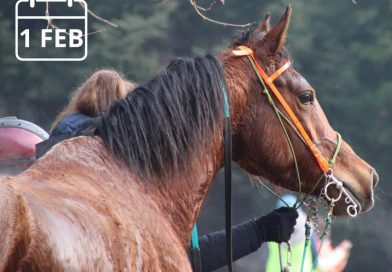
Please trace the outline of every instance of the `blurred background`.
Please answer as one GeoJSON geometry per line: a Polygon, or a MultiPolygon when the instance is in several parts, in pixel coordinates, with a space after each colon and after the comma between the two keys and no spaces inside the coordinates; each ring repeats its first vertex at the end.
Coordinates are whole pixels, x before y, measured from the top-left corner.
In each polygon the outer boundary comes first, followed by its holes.
{"type": "MultiPolygon", "coordinates": [[[[293,14],[287,44],[294,60],[294,65],[318,91],[318,98],[324,109],[332,126],[341,133],[346,141],[351,144],[355,151],[375,167],[380,175],[380,182],[376,190],[376,204],[373,210],[354,219],[338,218],[333,226],[333,242],[348,238],[353,244],[352,253],[346,271],[390,271],[392,266],[392,212],[392,185],[389,181],[392,171],[392,0],[360,1],[356,4],[349,0],[311,1],[307,0],[286,1],[280,0],[226,0],[225,6],[217,5],[207,15],[232,23],[260,22],[269,10],[272,15],[272,23],[281,17],[287,4],[293,4],[293,14]]],[[[209,53],[217,53],[228,46],[232,40],[242,30],[228,28],[203,21],[193,10],[188,1],[180,0],[99,0],[89,1],[89,7],[97,14],[117,24],[119,28],[113,28],[90,17],[89,31],[104,30],[89,37],[89,47],[88,58],[81,62],[19,62],[14,55],[14,33],[15,1],[0,1],[0,116],[15,116],[35,123],[47,130],[56,115],[67,103],[70,93],[94,71],[101,68],[113,68],[123,73],[128,79],[139,82],[147,80],[164,66],[167,61],[176,56],[191,56],[209,53]]],[[[234,175],[234,222],[240,222],[267,213],[274,209],[276,199],[263,189],[250,182],[246,174],[236,167],[234,175]]],[[[198,223],[201,234],[224,228],[224,201],[223,178],[219,174],[217,180],[209,195],[198,223]]],[[[263,271],[262,253],[258,252],[236,263],[238,271],[263,271]]],[[[200,5],[208,5],[210,1],[200,1],[200,5]]]]}

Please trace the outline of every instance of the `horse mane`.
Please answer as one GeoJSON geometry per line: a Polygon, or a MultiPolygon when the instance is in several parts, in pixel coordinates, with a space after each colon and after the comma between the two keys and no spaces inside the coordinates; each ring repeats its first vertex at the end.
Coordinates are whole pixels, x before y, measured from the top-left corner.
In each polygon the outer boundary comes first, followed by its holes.
{"type": "Polygon", "coordinates": [[[225,84],[223,71],[217,59],[211,56],[191,58],[178,58],[170,62],[166,68],[150,81],[140,85],[123,99],[117,101],[106,111],[101,115],[99,123],[95,121],[96,132],[102,139],[107,149],[108,149],[139,175],[146,177],[167,177],[172,174],[186,169],[192,159],[199,158],[197,151],[203,152],[211,148],[211,135],[218,130],[223,131],[223,95],[222,88],[225,84]]]}

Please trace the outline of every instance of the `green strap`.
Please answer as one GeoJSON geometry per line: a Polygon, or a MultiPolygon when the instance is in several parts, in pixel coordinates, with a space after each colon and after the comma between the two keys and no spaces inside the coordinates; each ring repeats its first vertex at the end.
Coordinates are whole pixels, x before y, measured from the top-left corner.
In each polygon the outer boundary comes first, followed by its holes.
{"type": "Polygon", "coordinates": [[[200,249],[199,248],[199,243],[198,234],[197,227],[196,223],[195,223],[192,230],[192,248],[200,249]]]}
{"type": "Polygon", "coordinates": [[[332,168],[332,167],[335,163],[338,155],[340,151],[342,143],[342,138],[340,134],[341,133],[336,132],[337,134],[337,145],[334,153],[332,157],[329,161],[328,163],[331,168],[332,168]]]}

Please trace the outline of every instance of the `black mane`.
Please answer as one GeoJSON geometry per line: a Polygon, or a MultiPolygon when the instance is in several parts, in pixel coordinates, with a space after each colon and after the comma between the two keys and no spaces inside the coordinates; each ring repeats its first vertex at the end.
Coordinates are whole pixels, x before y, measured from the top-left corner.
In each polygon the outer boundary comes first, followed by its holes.
{"type": "Polygon", "coordinates": [[[191,151],[204,150],[211,147],[208,137],[217,130],[223,130],[223,97],[222,88],[225,83],[221,67],[217,59],[211,56],[193,58],[179,58],[172,61],[162,72],[149,82],[143,84],[128,94],[126,98],[115,102],[100,118],[100,122],[96,122],[96,131],[103,140],[107,148],[139,175],[154,177],[164,177],[176,171],[184,170],[189,163],[191,156],[199,156],[191,151]]]}

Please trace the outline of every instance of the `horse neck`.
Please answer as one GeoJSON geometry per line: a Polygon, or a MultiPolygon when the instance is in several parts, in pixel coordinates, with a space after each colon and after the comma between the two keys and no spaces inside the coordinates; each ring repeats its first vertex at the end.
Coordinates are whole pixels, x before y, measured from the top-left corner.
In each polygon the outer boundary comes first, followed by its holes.
{"type": "Polygon", "coordinates": [[[215,146],[207,152],[192,157],[198,157],[198,159],[189,161],[189,169],[184,173],[175,174],[170,180],[150,189],[154,199],[162,211],[167,217],[170,223],[180,239],[185,248],[189,245],[191,230],[198,216],[202,205],[207,193],[214,181],[216,174],[222,165],[223,159],[223,142],[222,133],[218,133],[209,140],[215,143],[210,146],[215,146]]]}
{"type": "MultiPolygon", "coordinates": [[[[168,215],[168,219],[185,247],[189,245],[190,236],[192,228],[195,223],[200,211],[202,205],[219,169],[223,166],[223,153],[224,149],[223,132],[224,126],[222,122],[220,131],[218,131],[207,140],[212,148],[206,149],[200,153],[189,158],[199,158],[195,160],[190,159],[189,166],[187,173],[181,173],[174,176],[167,182],[163,182],[152,190],[152,194],[162,210],[164,214],[168,215]]],[[[235,114],[235,111],[242,112],[237,108],[242,106],[237,101],[237,99],[244,101],[236,92],[237,82],[232,79],[230,69],[226,69],[225,62],[220,59],[224,66],[225,77],[228,84],[230,100],[230,104],[233,108],[232,115],[233,132],[235,135],[236,125],[240,117],[235,114]]],[[[203,146],[202,142],[199,146],[203,146]]]]}

